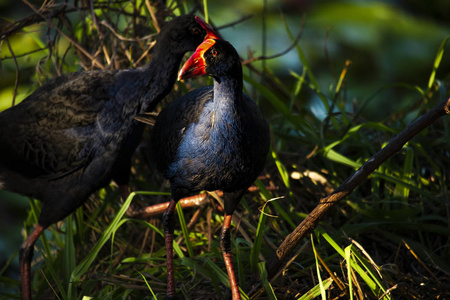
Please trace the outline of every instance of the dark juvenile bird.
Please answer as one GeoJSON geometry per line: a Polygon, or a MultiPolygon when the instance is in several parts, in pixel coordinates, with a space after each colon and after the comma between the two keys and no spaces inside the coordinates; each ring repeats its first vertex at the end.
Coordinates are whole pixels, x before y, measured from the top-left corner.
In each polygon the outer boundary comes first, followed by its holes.
{"type": "Polygon", "coordinates": [[[230,239],[230,226],[232,214],[244,193],[262,171],[268,151],[270,139],[268,125],[254,101],[243,93],[242,68],[239,55],[230,43],[222,40],[208,39],[202,43],[184,65],[178,77],[182,79],[205,74],[210,75],[214,81],[214,86],[199,88],[170,103],[161,112],[152,131],[151,148],[151,156],[156,162],[157,167],[170,182],[172,198],[163,218],[165,231],[166,244],[168,284],[166,299],[176,298],[173,268],[173,253],[174,209],[178,200],[198,191],[218,189],[224,191],[224,222],[220,237],[220,242],[231,286],[233,299],[241,299],[232,263],[230,239]]]}
{"type": "Polygon", "coordinates": [[[171,90],[176,80],[178,68],[185,53],[194,50],[206,38],[217,37],[211,28],[201,19],[192,15],[186,15],[174,19],[166,24],[162,29],[155,47],[151,62],[140,68],[114,71],[106,70],[73,73],[59,77],[38,89],[22,102],[0,114],[0,188],[42,200],[42,208],[37,225],[34,230],[21,246],[19,257],[23,299],[31,299],[30,270],[34,244],[42,232],[50,225],[66,217],[84,202],[90,194],[114,180],[121,188],[123,196],[127,197],[131,158],[139,142],[143,128],[142,124],[133,119],[136,114],[151,111],[171,90]]]}

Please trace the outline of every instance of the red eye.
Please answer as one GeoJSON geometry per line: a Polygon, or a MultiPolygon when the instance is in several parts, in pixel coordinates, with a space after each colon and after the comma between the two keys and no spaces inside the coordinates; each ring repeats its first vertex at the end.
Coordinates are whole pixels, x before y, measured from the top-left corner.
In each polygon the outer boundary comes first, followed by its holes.
{"type": "Polygon", "coordinates": [[[218,55],[218,51],[216,50],[212,50],[211,53],[213,56],[217,56],[218,55]]]}
{"type": "Polygon", "coordinates": [[[195,34],[199,34],[200,32],[201,31],[197,28],[195,28],[191,31],[195,34]]]}

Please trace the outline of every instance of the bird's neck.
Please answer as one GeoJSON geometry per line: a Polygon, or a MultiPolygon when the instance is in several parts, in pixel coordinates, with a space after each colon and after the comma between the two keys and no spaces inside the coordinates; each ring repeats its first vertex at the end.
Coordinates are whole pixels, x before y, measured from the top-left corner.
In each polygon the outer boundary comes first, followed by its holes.
{"type": "Polygon", "coordinates": [[[161,47],[157,47],[149,63],[137,69],[129,69],[120,71],[116,78],[117,83],[116,86],[117,90],[113,91],[115,95],[116,99],[120,99],[124,105],[137,107],[136,113],[140,113],[152,111],[161,100],[169,93],[176,81],[178,68],[184,54],[177,53],[168,49],[166,50],[161,47]]]}
{"type": "Polygon", "coordinates": [[[208,122],[211,122],[211,129],[209,132],[212,140],[223,138],[225,135],[229,139],[236,137],[238,133],[240,120],[241,116],[243,96],[242,87],[242,78],[241,81],[231,78],[214,78],[214,90],[213,103],[210,104],[210,113],[208,122]]]}
{"type": "Polygon", "coordinates": [[[214,105],[217,107],[216,111],[221,111],[220,107],[225,106],[223,105],[230,106],[235,106],[240,104],[243,98],[243,94],[242,90],[243,86],[242,82],[242,78],[226,77],[220,78],[214,78],[214,105]]]}
{"type": "Polygon", "coordinates": [[[157,47],[150,62],[142,68],[143,73],[141,78],[144,78],[145,90],[146,94],[142,100],[142,111],[145,112],[153,110],[158,103],[169,93],[176,81],[178,69],[184,54],[174,53],[168,49],[164,49],[163,47],[157,47]]]}

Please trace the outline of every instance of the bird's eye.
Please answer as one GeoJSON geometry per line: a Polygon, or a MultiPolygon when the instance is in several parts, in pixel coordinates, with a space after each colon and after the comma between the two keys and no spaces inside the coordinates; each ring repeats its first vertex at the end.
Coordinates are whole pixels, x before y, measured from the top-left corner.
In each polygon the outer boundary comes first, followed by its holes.
{"type": "Polygon", "coordinates": [[[212,50],[211,53],[213,56],[217,56],[218,55],[218,51],[216,50],[212,50]]]}
{"type": "Polygon", "coordinates": [[[195,28],[192,30],[193,34],[197,34],[196,35],[200,33],[200,30],[197,28],[195,28]]]}

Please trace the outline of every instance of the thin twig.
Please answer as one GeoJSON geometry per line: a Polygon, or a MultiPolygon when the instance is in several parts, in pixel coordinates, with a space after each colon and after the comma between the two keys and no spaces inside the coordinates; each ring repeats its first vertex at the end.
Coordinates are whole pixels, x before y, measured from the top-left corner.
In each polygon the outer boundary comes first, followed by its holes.
{"type": "Polygon", "coordinates": [[[98,66],[100,69],[104,69],[104,66],[97,60],[96,56],[97,55],[93,56],[85,49],[83,47],[57,27],[53,27],[62,35],[73,45],[86,56],[90,59],[93,64],[98,66]]]}
{"type": "Polygon", "coordinates": [[[96,15],[94,8],[94,3],[93,1],[89,1],[89,12],[90,12],[93,23],[99,37],[100,46],[104,54],[104,57],[108,65],[112,64],[111,63],[110,54],[109,54],[105,44],[105,37],[99,25],[97,13],[96,15]]]}
{"type": "Polygon", "coordinates": [[[153,23],[154,26],[157,32],[158,33],[159,33],[161,29],[157,21],[157,19],[154,11],[152,6],[150,4],[149,0],[145,0],[145,3],[148,10],[151,16],[153,23]]]}
{"type": "MultiPolygon", "coordinates": [[[[90,59],[93,64],[98,66],[99,68],[104,69],[104,66],[95,58],[97,57],[92,57],[89,52],[82,47],[75,41],[61,30],[61,29],[56,26],[54,26],[49,20],[48,25],[48,27],[54,28],[58,33],[62,35],[79,50],[90,59]]],[[[41,13],[41,9],[37,10],[33,5],[26,0],[21,0],[25,3],[38,15],[44,20],[46,19],[44,15],[41,13]]]]}
{"type": "Polygon", "coordinates": [[[109,29],[113,34],[116,38],[122,41],[134,42],[147,40],[152,38],[156,36],[158,34],[153,33],[148,35],[141,38],[127,38],[121,35],[109,24],[105,21],[104,20],[99,23],[101,24],[109,29]]]}
{"type": "MultiPolygon", "coordinates": [[[[46,47],[42,48],[38,48],[34,50],[31,50],[22,54],[15,55],[15,57],[11,56],[6,56],[2,58],[2,60],[6,60],[11,59],[25,57],[31,54],[39,52],[47,49],[49,47],[46,47]]],[[[1,42],[6,39],[5,37],[5,39],[1,39],[1,42]]]]}
{"type": "Polygon", "coordinates": [[[147,57],[150,51],[154,46],[156,43],[156,41],[152,41],[149,46],[142,54],[133,64],[133,67],[137,67],[141,61],[142,60],[147,57]]]}
{"type": "Polygon", "coordinates": [[[326,131],[328,127],[328,125],[333,115],[334,108],[336,107],[336,102],[338,99],[342,85],[342,83],[344,80],[351,62],[351,61],[347,59],[339,77],[339,81],[338,79],[336,83],[336,88],[334,96],[332,100],[332,103],[328,110],[327,115],[324,121],[323,120],[323,125],[321,126],[321,130],[326,131]]]}
{"type": "Polygon", "coordinates": [[[11,35],[25,27],[30,25],[39,23],[43,21],[49,20],[54,18],[58,18],[62,12],[67,13],[78,11],[78,10],[74,8],[68,9],[65,4],[61,9],[51,11],[49,10],[40,12],[19,20],[18,20],[11,24],[5,27],[1,37],[3,39],[11,35]]]}
{"type": "Polygon", "coordinates": [[[250,15],[246,15],[237,20],[230,23],[228,23],[224,25],[216,27],[215,29],[219,30],[224,29],[230,27],[232,27],[249,19],[253,17],[253,14],[248,14],[250,15]]]}
{"type": "Polygon", "coordinates": [[[442,284],[440,280],[437,277],[426,265],[419,257],[409,245],[405,240],[402,240],[403,243],[407,249],[414,257],[425,270],[435,279],[439,286],[442,286],[442,284]]]}
{"type": "Polygon", "coordinates": [[[6,37],[4,40],[6,41],[8,48],[14,61],[15,66],[16,70],[16,75],[14,89],[12,101],[11,107],[15,105],[15,100],[17,93],[19,78],[19,68],[16,57],[15,56],[11,46],[9,42],[9,39],[6,37]]]}
{"type": "MultiPolygon", "coordinates": [[[[67,8],[66,4],[61,5],[54,5],[54,7],[62,6],[62,8],[55,10],[42,10],[38,13],[29,16],[16,21],[13,23],[5,27],[0,37],[1,40],[11,35],[25,27],[55,18],[59,18],[62,13],[67,14],[67,13],[78,12],[86,10],[89,10],[89,7],[71,8],[67,8]]],[[[116,9],[109,7],[111,6],[107,3],[103,5],[100,3],[96,3],[95,9],[99,9],[106,8],[111,11],[119,13],[126,16],[132,16],[132,14],[124,11],[120,11],[116,9]]]]}
{"type": "Polygon", "coordinates": [[[277,58],[282,56],[286,54],[290,51],[295,47],[296,47],[298,43],[301,38],[303,32],[305,20],[305,15],[303,15],[301,26],[300,30],[295,40],[294,41],[288,48],[281,52],[270,56],[263,55],[258,57],[253,57],[251,53],[250,54],[251,57],[247,60],[243,61],[242,64],[243,65],[249,64],[255,61],[262,60],[267,60],[277,58]]]}
{"type": "Polygon", "coordinates": [[[27,5],[38,15],[44,20],[46,19],[44,15],[43,16],[42,12],[46,12],[45,7],[45,3],[42,5],[40,9],[36,9],[31,3],[26,0],[22,0],[22,2],[23,2],[27,5]]]}

